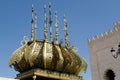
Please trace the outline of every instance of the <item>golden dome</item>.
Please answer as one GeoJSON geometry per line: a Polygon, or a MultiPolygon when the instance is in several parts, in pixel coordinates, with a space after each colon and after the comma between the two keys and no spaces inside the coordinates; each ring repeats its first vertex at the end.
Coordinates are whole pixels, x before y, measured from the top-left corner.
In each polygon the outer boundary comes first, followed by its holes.
{"type": "Polygon", "coordinates": [[[85,71],[87,66],[86,62],[73,51],[72,48],[68,48],[55,44],[49,43],[51,42],[41,41],[33,41],[29,42],[18,49],[14,52],[9,61],[9,65],[11,66],[13,65],[16,71],[22,72],[35,68],[39,68],[52,71],[57,71],[57,72],[73,74],[77,75],[83,71],[85,71]]]}
{"type": "Polygon", "coordinates": [[[68,41],[67,24],[66,18],[64,16],[64,24],[65,46],[60,45],[63,43],[58,43],[58,38],[59,34],[58,31],[58,27],[57,14],[55,13],[56,22],[55,25],[56,28],[55,41],[53,41],[52,36],[52,26],[51,28],[52,22],[51,11],[51,7],[49,4],[50,22],[49,20],[50,28],[50,41],[47,40],[47,24],[46,9],[46,5],[44,8],[45,21],[44,24],[44,40],[36,40],[36,31],[35,31],[37,27],[36,26],[35,19],[36,21],[36,14],[35,16],[33,5],[32,8],[32,25],[31,38],[30,42],[25,36],[22,46],[13,52],[13,55],[10,57],[9,62],[9,66],[14,66],[14,69],[19,72],[21,73],[27,71],[31,69],[38,68],[45,70],[56,71],[62,73],[66,73],[70,74],[79,75],[80,72],[86,71],[87,67],[87,64],[84,59],[81,58],[77,53],[74,48],[75,47],[68,47],[69,41],[68,41]]]}

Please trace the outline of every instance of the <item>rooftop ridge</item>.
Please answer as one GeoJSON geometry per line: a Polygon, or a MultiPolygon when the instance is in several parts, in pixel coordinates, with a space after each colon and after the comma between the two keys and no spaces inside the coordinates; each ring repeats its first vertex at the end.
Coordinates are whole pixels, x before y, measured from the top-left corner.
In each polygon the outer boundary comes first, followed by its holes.
{"type": "Polygon", "coordinates": [[[100,34],[101,35],[96,35],[88,39],[88,43],[90,43],[88,44],[96,42],[100,40],[105,40],[105,39],[119,31],[120,31],[120,22],[116,22],[115,24],[114,22],[114,29],[110,29],[110,30],[100,34]]]}

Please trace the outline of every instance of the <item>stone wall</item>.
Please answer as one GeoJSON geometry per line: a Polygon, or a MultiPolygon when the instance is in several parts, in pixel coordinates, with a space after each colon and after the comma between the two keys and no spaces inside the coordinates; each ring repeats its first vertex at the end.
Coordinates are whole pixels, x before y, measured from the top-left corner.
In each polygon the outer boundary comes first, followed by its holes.
{"type": "Polygon", "coordinates": [[[112,55],[110,51],[113,46],[115,50],[117,50],[119,42],[120,42],[120,23],[116,23],[114,27],[114,30],[111,30],[107,32],[104,33],[106,34],[102,34],[99,36],[93,37],[91,40],[90,38],[88,42],[90,57],[91,66],[92,76],[92,80],[108,80],[106,74],[106,73],[108,70],[112,70],[115,75],[115,80],[120,80],[119,76],[120,74],[120,55],[118,59],[115,59],[112,55]]]}

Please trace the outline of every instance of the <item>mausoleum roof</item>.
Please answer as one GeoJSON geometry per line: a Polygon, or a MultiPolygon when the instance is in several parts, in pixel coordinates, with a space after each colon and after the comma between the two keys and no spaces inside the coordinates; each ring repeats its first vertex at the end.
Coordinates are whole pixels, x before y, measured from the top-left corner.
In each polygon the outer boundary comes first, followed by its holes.
{"type": "Polygon", "coordinates": [[[31,37],[30,41],[27,37],[24,37],[24,41],[23,39],[21,47],[14,51],[12,55],[9,60],[9,66],[14,66],[14,69],[19,72],[21,73],[27,71],[31,69],[40,68],[40,69],[54,71],[62,73],[66,73],[70,74],[79,75],[80,72],[86,71],[87,67],[87,63],[86,62],[83,58],[79,56],[74,46],[69,46],[68,36],[67,27],[67,22],[65,16],[64,19],[64,37],[65,35],[64,43],[65,41],[64,45],[62,45],[63,41],[60,41],[59,43],[58,38],[59,34],[58,32],[58,28],[57,13],[55,13],[55,28],[56,26],[55,40],[52,39],[52,22],[51,9],[51,5],[49,5],[49,13],[50,17],[49,21],[50,27],[50,39],[49,41],[47,37],[48,32],[47,25],[46,8],[46,5],[44,8],[44,19],[45,17],[44,24],[44,38],[43,40],[39,39],[36,39],[36,28],[37,30],[36,21],[36,16],[34,12],[34,8],[32,5],[32,19],[31,23],[32,23],[31,37]]]}

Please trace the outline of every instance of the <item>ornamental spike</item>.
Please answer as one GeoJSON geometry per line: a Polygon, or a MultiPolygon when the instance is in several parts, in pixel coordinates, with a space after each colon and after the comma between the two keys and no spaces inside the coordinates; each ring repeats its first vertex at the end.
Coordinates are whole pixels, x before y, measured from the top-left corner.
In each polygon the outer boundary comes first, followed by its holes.
{"type": "Polygon", "coordinates": [[[58,38],[59,34],[58,30],[59,28],[58,21],[57,10],[55,13],[55,18],[56,24],[55,22],[56,32],[55,39],[55,43],[58,44],[58,38]]]}
{"type": "Polygon", "coordinates": [[[35,42],[36,38],[36,32],[37,26],[36,21],[37,17],[35,12],[34,11],[34,5],[32,3],[32,18],[31,25],[32,23],[31,36],[31,40],[34,40],[35,42]]]}
{"type": "Polygon", "coordinates": [[[65,46],[68,47],[68,38],[67,25],[67,21],[65,15],[64,16],[64,30],[65,42],[65,46]]]}
{"type": "Polygon", "coordinates": [[[52,33],[52,12],[51,7],[51,3],[49,3],[49,19],[50,31],[50,42],[54,41],[53,40],[52,33]]]}
{"type": "Polygon", "coordinates": [[[47,24],[47,20],[46,9],[46,5],[44,5],[44,40],[47,40],[47,35],[48,31],[47,24]]]}

